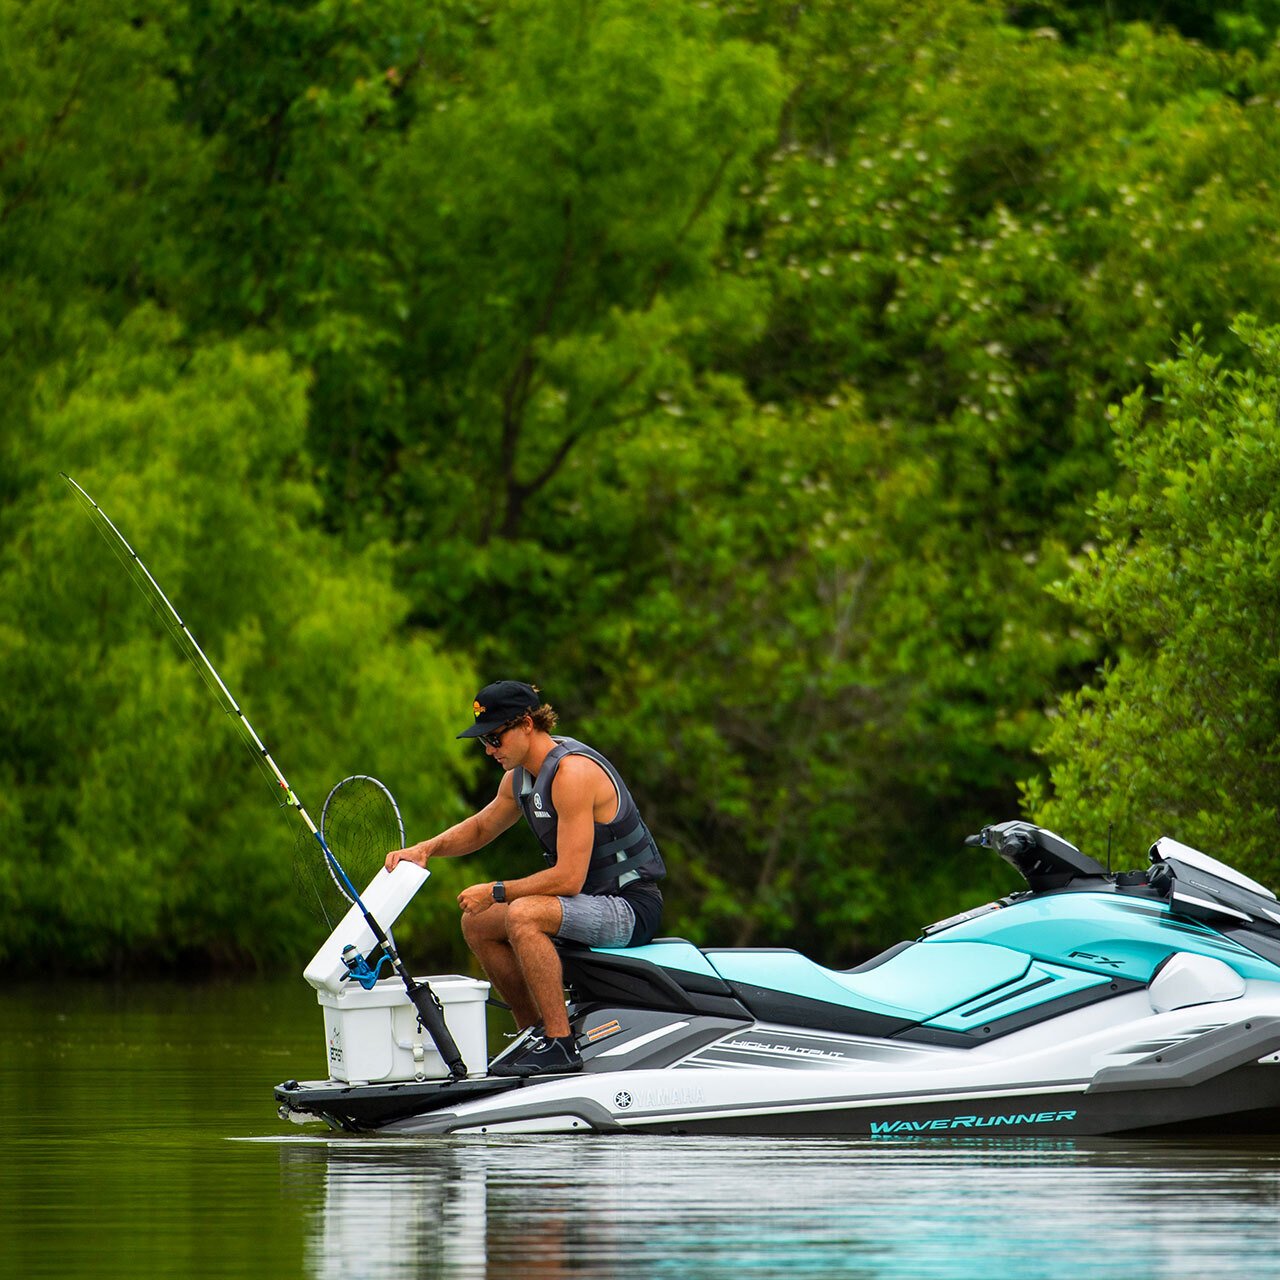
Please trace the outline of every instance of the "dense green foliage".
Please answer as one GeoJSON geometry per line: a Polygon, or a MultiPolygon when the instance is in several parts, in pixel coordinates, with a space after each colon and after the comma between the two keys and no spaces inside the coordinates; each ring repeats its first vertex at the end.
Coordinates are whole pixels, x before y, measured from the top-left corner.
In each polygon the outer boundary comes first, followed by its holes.
{"type": "MultiPolygon", "coordinates": [[[[343,555],[314,528],[319,498],[296,468],[306,420],[306,382],[279,354],[252,354],[229,342],[184,351],[173,320],[142,307],[112,334],[109,350],[87,356],[85,373],[59,366],[41,387],[26,446],[39,458],[55,459],[107,505],[108,513],[141,554],[304,797],[317,807],[327,785],[356,770],[394,776],[406,806],[460,816],[461,760],[441,747],[475,678],[421,637],[403,634],[406,602],[393,591],[385,547],[343,555]],[[405,765],[404,743],[416,743],[412,768],[405,765]]],[[[101,963],[132,954],[268,963],[290,954],[313,925],[291,882],[292,833],[255,778],[254,759],[88,522],[56,473],[36,476],[6,514],[5,556],[0,568],[0,657],[7,675],[0,696],[6,730],[1,893],[9,954],[101,963]]]]}
{"type": "MultiPolygon", "coordinates": [[[[1280,286],[1280,55],[1271,0],[1213,13],[1180,5],[986,2],[651,5],[640,0],[227,2],[0,0],[0,528],[0,775],[0,951],[25,964],[200,955],[235,964],[302,953],[316,936],[287,888],[289,845],[217,712],[84,521],[56,472],[80,479],[151,563],[309,806],[348,771],[376,772],[399,795],[413,839],[453,821],[497,782],[453,737],[477,682],[509,674],[538,682],[572,731],[616,759],[659,837],[672,871],[665,929],[709,941],[785,941],[833,959],[853,956],[1008,882],[1002,869],[952,853],[969,829],[1013,815],[1020,796],[1091,848],[1112,819],[1135,855],[1162,828],[1212,846],[1231,828],[1263,876],[1275,813],[1266,788],[1274,698],[1264,659],[1271,560],[1240,568],[1259,597],[1228,628],[1243,665],[1212,714],[1224,724],[1251,692],[1248,729],[1216,732],[1221,770],[1185,777],[1190,738],[1167,758],[1139,751],[1142,725],[1185,664],[1208,660],[1179,629],[1133,604],[1192,591],[1182,541],[1212,524],[1196,506],[1154,517],[1161,476],[1202,475],[1195,430],[1237,432],[1266,417],[1269,331],[1280,286]],[[1193,412],[1154,397],[1161,378],[1208,380],[1193,412]],[[1101,539],[1104,589],[1073,570],[1101,539]],[[1256,314],[1243,359],[1230,320],[1256,314]],[[1181,365],[1163,363],[1195,327],[1181,365]]],[[[411,924],[454,949],[450,889],[527,865],[532,844],[515,833],[483,861],[449,865],[411,924]]],[[[1273,501],[1259,470],[1225,476],[1254,549],[1273,501]]],[[[1188,726],[1204,708],[1164,704],[1188,726]]]]}
{"type": "Polygon", "coordinates": [[[1275,506],[1280,487],[1280,328],[1261,329],[1244,317],[1235,328],[1254,360],[1243,369],[1226,367],[1195,339],[1185,342],[1178,359],[1160,366],[1159,417],[1139,392],[1126,399],[1114,424],[1125,486],[1098,498],[1099,546],[1078,564],[1059,592],[1085,609],[1114,643],[1116,655],[1099,685],[1068,696],[1044,748],[1052,763],[1052,795],[1038,780],[1029,799],[1045,821],[1099,840],[1112,823],[1121,845],[1134,849],[1158,831],[1244,861],[1267,884],[1280,881],[1275,838],[1280,760],[1280,592],[1280,533],[1275,506]]]}

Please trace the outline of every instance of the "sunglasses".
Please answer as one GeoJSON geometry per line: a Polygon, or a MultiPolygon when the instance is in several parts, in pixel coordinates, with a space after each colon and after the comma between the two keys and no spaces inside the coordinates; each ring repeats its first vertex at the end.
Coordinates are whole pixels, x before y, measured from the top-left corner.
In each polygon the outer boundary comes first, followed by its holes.
{"type": "Polygon", "coordinates": [[[500,728],[495,732],[476,735],[478,740],[486,746],[497,749],[501,744],[504,735],[512,729],[519,726],[525,717],[521,718],[500,728]]]}

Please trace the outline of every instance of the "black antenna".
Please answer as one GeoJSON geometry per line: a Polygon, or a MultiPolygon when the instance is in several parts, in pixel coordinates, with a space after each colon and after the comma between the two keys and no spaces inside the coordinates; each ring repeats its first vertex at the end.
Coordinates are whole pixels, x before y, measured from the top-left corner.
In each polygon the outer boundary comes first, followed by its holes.
{"type": "Polygon", "coordinates": [[[1112,823],[1109,821],[1108,832],[1107,857],[1107,874],[1111,875],[1111,854],[1112,832],[1112,823]]]}

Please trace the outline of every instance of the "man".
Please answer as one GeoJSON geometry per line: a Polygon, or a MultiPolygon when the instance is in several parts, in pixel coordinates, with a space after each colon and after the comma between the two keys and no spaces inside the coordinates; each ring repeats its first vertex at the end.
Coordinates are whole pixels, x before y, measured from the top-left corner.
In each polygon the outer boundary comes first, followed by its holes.
{"type": "Polygon", "coordinates": [[[570,1030],[563,995],[562,965],[552,937],[598,946],[621,947],[644,944],[658,931],[663,899],[656,881],[666,873],[662,858],[625,784],[605,756],[579,741],[550,735],[558,716],[531,685],[503,680],[481,689],[473,704],[474,724],[457,737],[478,739],[504,772],[495,797],[483,810],[433,838],[387,855],[388,870],[405,858],[425,867],[431,858],[466,855],[484,846],[524,816],[542,845],[547,868],[518,880],[471,885],[458,895],[464,937],[522,1029],[541,1024],[545,1032],[513,1060],[496,1066],[494,1074],[521,1076],[578,1071],[583,1064],[570,1030]]]}

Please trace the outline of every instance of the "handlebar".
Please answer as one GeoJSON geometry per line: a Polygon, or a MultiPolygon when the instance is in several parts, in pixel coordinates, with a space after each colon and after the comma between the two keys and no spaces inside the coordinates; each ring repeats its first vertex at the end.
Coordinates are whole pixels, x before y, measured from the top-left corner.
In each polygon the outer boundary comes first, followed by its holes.
{"type": "Polygon", "coordinates": [[[1093,859],[1053,833],[1023,821],[1013,821],[984,827],[980,833],[967,837],[964,841],[965,846],[991,849],[1023,875],[1033,890],[1060,888],[1073,879],[1105,875],[1105,869],[1093,859]]]}

